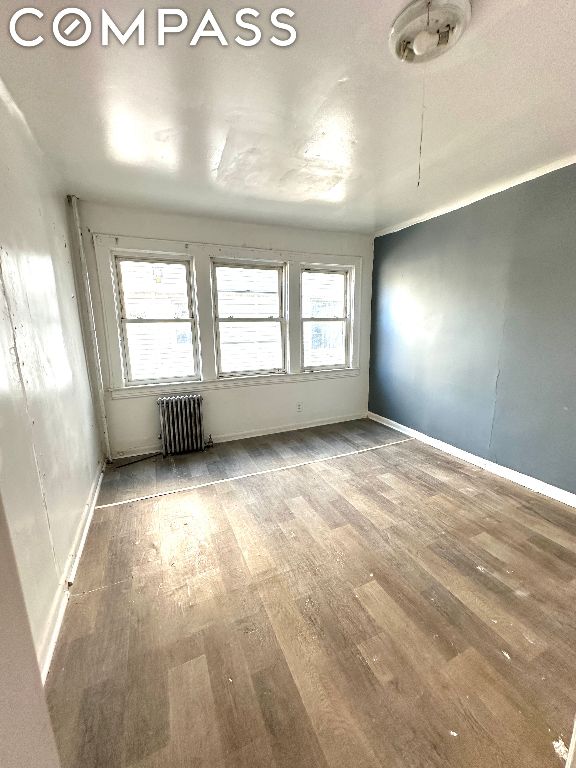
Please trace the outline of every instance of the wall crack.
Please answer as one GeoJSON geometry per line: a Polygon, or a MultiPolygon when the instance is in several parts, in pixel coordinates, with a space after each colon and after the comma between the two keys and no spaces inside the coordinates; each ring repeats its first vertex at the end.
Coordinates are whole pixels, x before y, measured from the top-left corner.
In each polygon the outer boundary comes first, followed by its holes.
{"type": "Polygon", "coordinates": [[[0,290],[3,297],[10,326],[10,331],[12,339],[12,344],[10,348],[13,357],[17,372],[26,414],[29,423],[32,453],[42,499],[43,506],[46,518],[51,551],[56,571],[59,578],[63,575],[59,567],[55,550],[46,495],[38,458],[32,427],[34,423],[30,411],[27,393],[22,369],[23,365],[18,349],[18,342],[15,321],[15,316],[4,276],[4,270],[3,259],[6,253],[0,246],[0,290]]]}

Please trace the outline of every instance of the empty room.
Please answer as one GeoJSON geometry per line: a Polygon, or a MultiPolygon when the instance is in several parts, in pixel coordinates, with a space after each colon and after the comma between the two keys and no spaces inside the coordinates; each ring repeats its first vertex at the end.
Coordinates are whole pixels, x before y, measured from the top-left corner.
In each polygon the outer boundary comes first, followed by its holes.
{"type": "Polygon", "coordinates": [[[143,0],[73,6],[41,0],[31,7],[4,0],[0,19],[0,767],[17,768],[576,768],[576,4],[571,0],[384,0],[239,4],[190,2],[167,8],[143,0]]]}

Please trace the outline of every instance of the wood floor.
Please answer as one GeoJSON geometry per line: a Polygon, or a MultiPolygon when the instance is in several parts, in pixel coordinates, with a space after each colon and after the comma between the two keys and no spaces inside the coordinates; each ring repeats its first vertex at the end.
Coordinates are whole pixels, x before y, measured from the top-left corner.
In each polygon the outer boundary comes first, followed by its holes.
{"type": "Polygon", "coordinates": [[[576,706],[576,514],[571,510],[371,422],[358,422],[217,447],[213,453],[164,463],[155,459],[108,473],[80,565],[47,685],[48,702],[64,768],[563,768],[576,706]],[[147,500],[117,503],[148,494],[147,500]],[[266,469],[268,473],[228,479],[266,469]]]}
{"type": "Polygon", "coordinates": [[[220,444],[205,453],[165,458],[157,456],[121,466],[132,459],[120,460],[105,474],[98,503],[104,505],[143,496],[199,486],[215,481],[292,466],[304,462],[328,458],[405,439],[405,436],[371,421],[362,420],[246,439],[220,444]]]}

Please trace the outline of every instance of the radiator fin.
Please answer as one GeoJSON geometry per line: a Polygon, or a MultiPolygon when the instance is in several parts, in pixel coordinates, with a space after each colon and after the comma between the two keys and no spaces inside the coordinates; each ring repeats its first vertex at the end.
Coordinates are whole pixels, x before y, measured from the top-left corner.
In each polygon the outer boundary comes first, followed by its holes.
{"type": "Polygon", "coordinates": [[[162,443],[164,456],[188,453],[195,451],[201,451],[205,449],[202,412],[202,396],[195,394],[188,395],[166,396],[158,399],[162,443]]]}

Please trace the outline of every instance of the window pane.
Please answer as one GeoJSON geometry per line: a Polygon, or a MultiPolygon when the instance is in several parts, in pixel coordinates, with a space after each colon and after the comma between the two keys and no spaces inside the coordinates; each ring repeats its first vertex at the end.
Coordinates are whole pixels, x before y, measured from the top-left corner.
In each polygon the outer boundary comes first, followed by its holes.
{"type": "Polygon", "coordinates": [[[281,329],[280,322],[227,322],[219,324],[220,340],[220,361],[221,373],[250,372],[279,370],[283,368],[281,329]]]}
{"type": "Polygon", "coordinates": [[[191,323],[167,323],[126,323],[126,332],[131,372],[131,380],[164,380],[195,376],[191,323]]]}
{"type": "Polygon", "coordinates": [[[128,319],[182,319],[190,316],[188,297],[187,270],[185,264],[141,261],[120,261],[121,278],[125,312],[128,319]]]}
{"type": "Polygon", "coordinates": [[[228,267],[216,266],[216,278],[218,297],[218,315],[223,318],[236,317],[240,318],[247,317],[262,318],[279,317],[280,313],[279,280],[279,269],[261,269],[238,267],[228,267]]]}
{"type": "Polygon", "coordinates": [[[344,317],[346,313],[345,308],[345,300],[346,278],[345,274],[314,272],[302,272],[302,317],[344,317]]]}
{"type": "Polygon", "coordinates": [[[342,366],[346,364],[346,352],[345,345],[346,325],[345,321],[304,321],[303,326],[304,360],[304,367],[311,368],[329,366],[342,366]]]}

